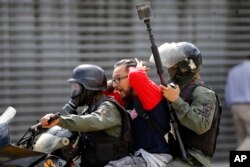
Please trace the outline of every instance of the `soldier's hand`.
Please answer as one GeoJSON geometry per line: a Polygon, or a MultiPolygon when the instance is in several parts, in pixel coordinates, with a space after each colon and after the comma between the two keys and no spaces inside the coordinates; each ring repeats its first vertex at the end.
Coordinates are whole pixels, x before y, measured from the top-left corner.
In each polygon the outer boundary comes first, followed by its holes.
{"type": "Polygon", "coordinates": [[[178,85],[176,85],[176,88],[174,88],[168,84],[167,86],[161,85],[160,86],[162,94],[167,100],[171,102],[175,102],[179,97],[180,93],[180,89],[178,85]]]}
{"type": "Polygon", "coordinates": [[[40,122],[43,128],[50,128],[59,124],[60,119],[59,118],[56,114],[54,114],[50,113],[52,114],[47,114],[43,117],[41,118],[40,122]]]}

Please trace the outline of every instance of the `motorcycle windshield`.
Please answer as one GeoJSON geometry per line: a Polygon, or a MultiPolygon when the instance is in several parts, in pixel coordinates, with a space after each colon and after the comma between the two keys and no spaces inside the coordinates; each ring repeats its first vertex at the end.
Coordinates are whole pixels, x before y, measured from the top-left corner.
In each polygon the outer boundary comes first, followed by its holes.
{"type": "Polygon", "coordinates": [[[0,124],[0,133],[1,131],[0,136],[0,147],[7,145],[10,143],[10,139],[9,134],[8,124],[7,123],[4,123],[0,124]]]}
{"type": "Polygon", "coordinates": [[[13,107],[9,106],[0,116],[0,147],[7,145],[10,143],[9,131],[8,124],[14,117],[16,113],[16,111],[13,107]]]}

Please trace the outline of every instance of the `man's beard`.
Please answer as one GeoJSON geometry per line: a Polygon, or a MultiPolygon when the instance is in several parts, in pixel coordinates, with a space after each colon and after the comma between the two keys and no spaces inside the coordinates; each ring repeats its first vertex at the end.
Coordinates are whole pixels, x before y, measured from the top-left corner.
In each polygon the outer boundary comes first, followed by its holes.
{"type": "Polygon", "coordinates": [[[133,96],[133,89],[130,87],[127,91],[123,91],[122,99],[127,100],[131,99],[133,96]]]}

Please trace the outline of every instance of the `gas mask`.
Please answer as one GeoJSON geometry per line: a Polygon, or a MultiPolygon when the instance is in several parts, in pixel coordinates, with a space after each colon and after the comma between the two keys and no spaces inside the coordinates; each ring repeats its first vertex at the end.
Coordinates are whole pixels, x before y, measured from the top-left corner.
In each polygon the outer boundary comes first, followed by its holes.
{"type": "Polygon", "coordinates": [[[78,83],[72,82],[71,84],[70,82],[71,92],[70,101],[64,105],[63,109],[66,113],[71,114],[77,114],[76,109],[79,107],[84,105],[84,102],[86,102],[86,98],[87,98],[86,94],[87,90],[78,83]]]}

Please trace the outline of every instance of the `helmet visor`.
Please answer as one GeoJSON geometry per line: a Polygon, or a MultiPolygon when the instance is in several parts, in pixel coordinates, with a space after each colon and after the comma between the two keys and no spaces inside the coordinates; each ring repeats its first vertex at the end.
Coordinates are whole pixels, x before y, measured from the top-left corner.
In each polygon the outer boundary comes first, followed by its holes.
{"type": "Polygon", "coordinates": [[[75,98],[75,97],[79,96],[82,91],[82,88],[80,84],[76,83],[70,83],[71,91],[71,98],[75,98]]]}
{"type": "MultiPolygon", "coordinates": [[[[161,62],[162,60],[162,65],[168,68],[170,68],[174,66],[180,62],[186,59],[186,56],[184,54],[177,45],[176,43],[165,43],[158,48],[160,56],[161,62]]],[[[151,55],[149,61],[155,63],[153,55],[151,55]]]]}

